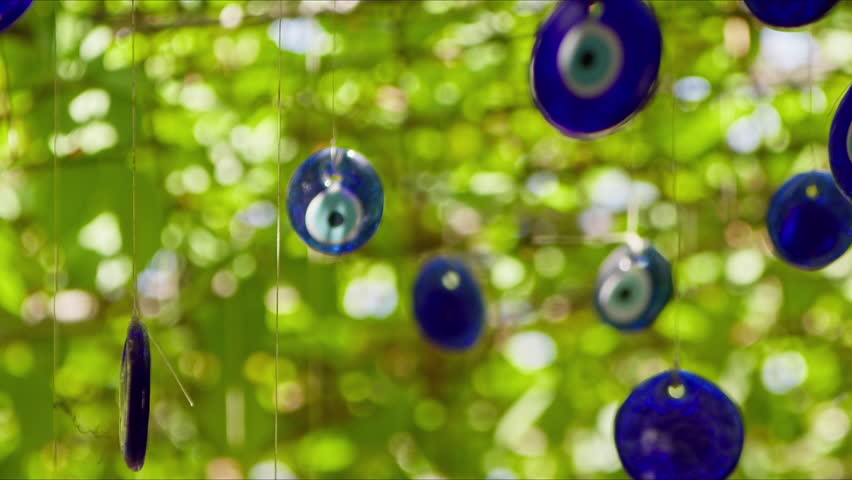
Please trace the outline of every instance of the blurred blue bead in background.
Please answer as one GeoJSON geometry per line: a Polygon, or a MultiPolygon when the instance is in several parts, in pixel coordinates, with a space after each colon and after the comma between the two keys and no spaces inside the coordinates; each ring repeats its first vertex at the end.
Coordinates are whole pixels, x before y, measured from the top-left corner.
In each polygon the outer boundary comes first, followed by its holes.
{"type": "Polygon", "coordinates": [[[766,25],[781,28],[797,28],[815,22],[824,16],[834,7],[838,0],[745,0],[745,4],[754,16],[766,25]]]}
{"type": "Polygon", "coordinates": [[[843,194],[852,202],[852,86],[846,92],[838,107],[833,120],[829,136],[829,147],[830,165],[835,181],[843,194]]]}
{"type": "Polygon", "coordinates": [[[648,243],[644,243],[637,247],[624,245],[612,252],[602,264],[597,279],[594,299],[597,312],[604,322],[618,329],[628,331],[646,328],[652,324],[670,300],[674,290],[671,266],[661,253],[648,243]]]}
{"type": "Polygon", "coordinates": [[[842,195],[829,173],[820,171],[813,171],[796,175],[787,181],[772,197],[767,214],[767,229],[777,255],[785,261],[801,269],[814,270],[827,266],[845,253],[852,242],[852,204],[842,195]]]}
{"type": "Polygon", "coordinates": [[[380,178],[366,158],[356,151],[337,147],[333,147],[319,151],[308,158],[298,169],[290,180],[287,197],[287,210],[292,227],[308,246],[322,253],[333,255],[345,254],[361,247],[376,233],[382,219],[384,203],[384,192],[380,178]]]}
{"type": "Polygon", "coordinates": [[[473,275],[461,260],[448,257],[436,257],[426,262],[421,268],[414,285],[414,308],[416,319],[424,336],[435,345],[448,350],[465,350],[475,345],[482,334],[485,322],[485,309],[481,290],[473,275]]]}
{"type": "Polygon", "coordinates": [[[0,33],[13,25],[27,10],[32,4],[34,0],[4,0],[0,2],[0,33]]]}

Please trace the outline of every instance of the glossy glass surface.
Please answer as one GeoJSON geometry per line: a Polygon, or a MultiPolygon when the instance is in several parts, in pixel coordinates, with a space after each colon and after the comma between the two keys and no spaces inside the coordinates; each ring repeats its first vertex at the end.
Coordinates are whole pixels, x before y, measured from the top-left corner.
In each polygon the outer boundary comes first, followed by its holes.
{"type": "Polygon", "coordinates": [[[728,477],[737,465],[744,444],[744,425],[739,409],[715,384],[697,375],[683,370],[663,372],[643,382],[635,388],[618,410],[615,421],[615,438],[617,450],[625,471],[634,479],[677,480],[689,479],[718,480],[728,477]]]}
{"type": "Polygon", "coordinates": [[[791,28],[800,27],[815,22],[824,16],[834,7],[838,0],[745,0],[745,4],[756,18],[768,25],[781,28],[791,28]]]}
{"type": "Polygon", "coordinates": [[[384,193],[381,181],[376,172],[364,156],[356,151],[337,147],[325,149],[310,156],[298,169],[290,180],[287,198],[287,209],[291,225],[306,244],[317,251],[332,255],[344,254],[360,248],[375,234],[381,222],[384,204],[384,193]]]}
{"type": "Polygon", "coordinates": [[[641,109],[653,93],[659,70],[662,51],[662,37],[658,23],[650,7],[640,0],[568,0],[560,3],[540,29],[531,62],[531,77],[532,93],[537,106],[550,123],[567,136],[585,139],[605,135],[624,123],[641,109]]]}
{"type": "Polygon", "coordinates": [[[139,471],[143,467],[147,449],[151,374],[149,338],[145,326],[135,318],[128,329],[122,357],[119,406],[120,416],[119,422],[120,442],[126,464],[132,471],[139,471]]]}
{"type": "Polygon", "coordinates": [[[436,346],[451,350],[465,350],[475,345],[483,330],[485,319],[485,309],[481,290],[474,277],[462,260],[448,257],[434,257],[422,266],[414,285],[414,308],[416,319],[423,335],[436,346]]]}
{"type": "Polygon", "coordinates": [[[833,120],[829,136],[829,151],[831,171],[835,181],[843,194],[852,202],[852,88],[848,88],[838,107],[833,120]]]}
{"type": "Polygon", "coordinates": [[[796,175],[785,183],[772,197],[767,214],[767,229],[777,255],[785,261],[799,268],[809,270],[819,269],[828,265],[845,253],[852,242],[852,204],[841,194],[829,173],[820,171],[814,171],[796,175]]]}
{"type": "Polygon", "coordinates": [[[670,263],[654,247],[646,243],[636,250],[626,245],[620,247],[609,255],[600,267],[595,292],[595,306],[601,319],[605,322],[621,330],[636,330],[646,328],[652,324],[671,298],[674,290],[670,263]]]}

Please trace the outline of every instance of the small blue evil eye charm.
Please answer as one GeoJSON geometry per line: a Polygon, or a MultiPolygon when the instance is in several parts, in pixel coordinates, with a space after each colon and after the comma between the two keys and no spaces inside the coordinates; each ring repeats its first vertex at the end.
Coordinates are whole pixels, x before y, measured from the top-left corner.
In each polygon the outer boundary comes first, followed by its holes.
{"type": "Polygon", "coordinates": [[[654,247],[647,243],[643,243],[636,247],[625,245],[620,247],[610,254],[603,263],[599,271],[594,298],[596,308],[601,319],[606,323],[620,330],[631,331],[646,328],[652,324],[671,298],[674,290],[671,267],[668,261],[654,247]]]}
{"type": "Polygon", "coordinates": [[[770,26],[780,28],[797,28],[815,22],[824,16],[834,7],[838,0],[745,0],[746,5],[753,15],[763,23],[770,26]]]}
{"type": "Polygon", "coordinates": [[[567,136],[582,139],[588,139],[608,134],[623,124],[639,111],[653,94],[659,71],[662,52],[662,37],[658,23],[651,9],[642,0],[566,0],[561,2],[540,29],[532,55],[531,68],[531,82],[533,98],[538,108],[549,122],[567,136]]]}
{"type": "Polygon", "coordinates": [[[128,469],[135,471],[140,471],[144,464],[147,447],[150,398],[150,381],[151,373],[149,340],[146,328],[135,316],[129,326],[122,356],[120,393],[119,400],[120,417],[119,421],[120,435],[120,443],[128,469]]]}
{"type": "Polygon", "coordinates": [[[20,18],[32,4],[34,0],[4,0],[0,2],[0,32],[4,31],[20,18]]]}
{"type": "Polygon", "coordinates": [[[461,260],[447,257],[435,257],[422,266],[414,285],[414,307],[416,319],[424,336],[435,345],[448,350],[465,350],[475,345],[483,330],[485,321],[485,309],[481,291],[472,274],[461,260]]]}
{"type": "Polygon", "coordinates": [[[616,447],[624,469],[633,479],[676,480],[692,479],[719,480],[727,478],[737,466],[744,444],[744,425],[739,409],[715,384],[697,375],[683,370],[663,372],[645,381],[635,388],[618,410],[615,420],[615,437],[616,447]]]}
{"type": "Polygon", "coordinates": [[[820,269],[828,265],[845,253],[852,242],[852,203],[841,194],[831,176],[828,172],[814,171],[796,175],[785,183],[772,197],[767,214],[767,229],[777,255],[785,261],[801,269],[808,270],[820,269]]]}
{"type": "Polygon", "coordinates": [[[829,137],[829,153],[831,170],[837,185],[845,196],[852,202],[852,86],[846,92],[838,108],[833,120],[829,137]]]}
{"type": "Polygon", "coordinates": [[[366,243],[378,229],[383,214],[384,196],[382,184],[375,170],[363,155],[353,150],[331,147],[313,154],[296,171],[289,184],[287,200],[288,215],[291,225],[304,242],[313,249],[329,255],[341,255],[357,249],[366,243]]]}

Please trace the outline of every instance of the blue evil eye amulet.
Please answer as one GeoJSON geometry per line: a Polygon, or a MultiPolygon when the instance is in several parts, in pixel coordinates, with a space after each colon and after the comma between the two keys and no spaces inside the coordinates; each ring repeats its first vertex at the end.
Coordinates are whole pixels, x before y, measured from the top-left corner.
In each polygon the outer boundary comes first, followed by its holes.
{"type": "Polygon", "coordinates": [[[345,254],[361,247],[372,237],[379,227],[382,218],[384,202],[384,192],[379,176],[365,157],[356,151],[337,147],[332,147],[317,152],[304,161],[292,177],[288,187],[287,207],[290,223],[302,240],[310,247],[320,252],[331,255],[345,254]]]}
{"type": "Polygon", "coordinates": [[[767,229],[776,253],[783,260],[801,269],[808,270],[822,269],[844,254],[849,248],[852,241],[852,203],[843,196],[829,173],[820,171],[813,171],[799,174],[791,178],[775,193],[770,202],[766,219],[767,229]]]}
{"type": "Polygon", "coordinates": [[[0,3],[0,33],[10,27],[21,17],[32,4],[34,0],[2,0],[0,3]]]}
{"type": "Polygon", "coordinates": [[[831,171],[841,192],[852,202],[852,86],[846,92],[838,107],[833,120],[829,136],[829,151],[831,171]]]}
{"type": "Polygon", "coordinates": [[[729,476],[738,464],[744,441],[744,425],[739,409],[716,385],[702,377],[683,370],[663,372],[643,382],[635,388],[618,410],[615,420],[615,440],[618,453],[625,471],[634,479],[677,480],[693,479],[720,480],[729,476]]]}
{"type": "Polygon", "coordinates": [[[448,257],[435,257],[426,262],[421,268],[414,285],[414,309],[417,322],[423,335],[436,346],[450,350],[465,350],[475,345],[483,332],[485,321],[485,308],[481,291],[473,275],[461,260],[448,257]]]}
{"type": "Polygon", "coordinates": [[[647,242],[637,246],[623,245],[611,253],[601,266],[597,279],[594,297],[595,307],[601,319],[606,323],[618,329],[628,331],[643,329],[652,324],[671,298],[674,290],[671,267],[663,255],[647,242]]]}
{"type": "Polygon", "coordinates": [[[779,28],[797,28],[815,22],[823,17],[837,4],[838,0],[745,0],[745,4],[754,16],[766,25],[779,28]]]}
{"type": "Polygon", "coordinates": [[[120,435],[120,443],[128,469],[139,471],[143,467],[147,449],[150,397],[150,386],[151,368],[149,338],[146,328],[138,319],[134,317],[128,329],[122,357],[119,405],[120,417],[119,421],[120,435]]]}
{"type": "Polygon", "coordinates": [[[531,61],[531,82],[533,98],[540,111],[551,124],[567,136],[583,139],[598,137],[612,132],[641,110],[653,93],[658,75],[662,53],[662,35],[655,16],[648,5],[640,0],[566,0],[561,2],[540,28],[531,61]]]}

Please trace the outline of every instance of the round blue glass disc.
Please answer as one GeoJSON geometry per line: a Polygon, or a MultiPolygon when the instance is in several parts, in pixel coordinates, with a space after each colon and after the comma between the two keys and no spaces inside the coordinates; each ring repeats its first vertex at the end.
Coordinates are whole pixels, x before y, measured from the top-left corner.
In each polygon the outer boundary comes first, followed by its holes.
{"type": "Polygon", "coordinates": [[[852,204],[840,192],[830,174],[818,170],[797,175],[790,179],[776,192],[771,200],[767,214],[767,229],[777,255],[785,261],[801,269],[810,270],[820,269],[828,265],[845,253],[852,242],[852,204]]]}
{"type": "Polygon", "coordinates": [[[829,137],[829,151],[831,171],[838,186],[843,194],[852,202],[852,88],[848,88],[840,103],[833,120],[829,137]]]}
{"type": "Polygon", "coordinates": [[[414,285],[414,309],[417,322],[423,335],[436,346],[451,350],[464,350],[474,346],[483,331],[485,320],[485,309],[481,291],[473,275],[461,260],[448,257],[434,257],[422,266],[414,285]]]}
{"type": "Polygon", "coordinates": [[[755,17],[765,24],[773,27],[784,28],[797,28],[815,22],[824,16],[834,7],[838,0],[745,0],[746,5],[755,17]]]}
{"type": "Polygon", "coordinates": [[[609,255],[600,268],[596,284],[594,299],[597,312],[604,322],[621,330],[629,331],[647,328],[652,324],[671,298],[674,290],[671,267],[668,261],[651,244],[645,243],[637,249],[624,244],[609,255]]]}
{"type": "Polygon", "coordinates": [[[290,180],[287,197],[288,216],[292,227],[308,246],[325,254],[339,255],[358,249],[372,237],[379,227],[383,215],[384,193],[379,176],[364,156],[353,150],[335,147],[322,150],[309,157],[298,169],[290,180]]]}
{"type": "Polygon", "coordinates": [[[531,85],[534,101],[547,120],[564,134],[575,138],[586,139],[607,134],[626,122],[642,108],[653,93],[659,71],[662,52],[662,36],[656,18],[648,5],[640,0],[565,0],[560,3],[539,30],[531,61],[531,85]]]}
{"type": "Polygon", "coordinates": [[[20,18],[32,4],[34,0],[4,0],[0,2],[0,32],[4,31],[20,18]]]}
{"type": "Polygon", "coordinates": [[[741,415],[735,404],[713,383],[693,373],[679,370],[663,372],[643,382],[634,389],[619,409],[615,419],[615,437],[616,447],[624,469],[633,479],[678,480],[690,479],[719,480],[726,478],[735,468],[739,460],[744,441],[744,427],[741,415]]]}

